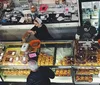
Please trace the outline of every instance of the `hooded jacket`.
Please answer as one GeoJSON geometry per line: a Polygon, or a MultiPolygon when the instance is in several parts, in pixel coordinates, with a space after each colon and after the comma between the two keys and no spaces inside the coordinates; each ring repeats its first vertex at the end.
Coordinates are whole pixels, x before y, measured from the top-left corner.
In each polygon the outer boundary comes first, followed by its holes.
{"type": "Polygon", "coordinates": [[[50,69],[48,68],[50,67],[41,67],[43,66],[39,67],[37,71],[36,72],[32,72],[32,70],[27,78],[27,85],[50,85],[50,79],[49,78],[53,79],[55,76],[54,72],[50,69]]]}

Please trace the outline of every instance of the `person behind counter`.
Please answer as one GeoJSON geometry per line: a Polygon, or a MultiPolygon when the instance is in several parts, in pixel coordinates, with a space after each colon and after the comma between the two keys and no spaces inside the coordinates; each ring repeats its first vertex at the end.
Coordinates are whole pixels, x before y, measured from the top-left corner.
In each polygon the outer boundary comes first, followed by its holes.
{"type": "Polygon", "coordinates": [[[78,41],[79,39],[82,40],[90,40],[94,39],[97,33],[96,28],[95,27],[91,25],[90,21],[86,21],[83,26],[79,27],[77,31],[77,35],[76,33],[75,37],[78,41]]]}
{"type": "Polygon", "coordinates": [[[37,39],[42,40],[52,40],[53,38],[49,33],[47,28],[42,22],[42,20],[37,17],[34,19],[34,27],[30,30],[27,31],[22,38],[22,41],[25,41],[25,37],[26,38],[28,34],[33,34],[37,39]]]}
{"type": "Polygon", "coordinates": [[[35,19],[33,18],[38,17],[38,14],[37,7],[33,4],[32,3],[30,7],[32,19],[35,19]]]}
{"type": "Polygon", "coordinates": [[[40,66],[41,67],[38,66],[36,61],[35,60],[31,60],[28,62],[29,68],[31,71],[27,78],[27,80],[26,85],[50,85],[50,79],[49,78],[53,79],[55,76],[54,72],[48,67],[44,67],[40,66]]]}

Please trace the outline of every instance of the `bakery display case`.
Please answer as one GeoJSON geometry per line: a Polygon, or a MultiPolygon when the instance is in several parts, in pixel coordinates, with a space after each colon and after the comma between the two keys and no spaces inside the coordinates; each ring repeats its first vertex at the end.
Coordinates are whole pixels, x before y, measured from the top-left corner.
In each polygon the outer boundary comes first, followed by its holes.
{"type": "Polygon", "coordinates": [[[68,66],[72,66],[70,65],[74,64],[73,49],[73,41],[67,41],[65,42],[46,42],[42,44],[41,43],[40,53],[38,57],[38,64],[44,66],[54,66],[56,67],[59,66],[57,67],[62,66],[66,66],[64,67],[68,66]]]}
{"type": "MultiPolygon", "coordinates": [[[[0,75],[1,75],[4,82],[26,82],[27,77],[30,72],[30,71],[27,65],[28,65],[27,63],[29,59],[28,51],[30,54],[29,50],[25,50],[25,49],[23,50],[22,48],[24,44],[25,43],[19,42],[4,42],[5,48],[4,53],[1,52],[1,55],[3,55],[0,66],[0,75]]],[[[50,42],[41,42],[41,48],[38,50],[39,52],[37,59],[39,67],[40,66],[49,66],[54,72],[56,76],[54,79],[51,79],[51,82],[62,83],[72,83],[72,73],[71,64],[70,64],[67,66],[60,65],[56,65],[56,54],[58,46],[60,46],[60,47],[64,44],[68,45],[69,47],[69,44],[73,44],[73,41],[67,41],[65,42],[61,41],[55,42],[57,41],[53,42],[52,41],[50,42]]],[[[27,49],[30,49],[30,45],[29,48],[27,49]]],[[[70,46],[69,48],[71,48],[70,46]]]]}
{"type": "Polygon", "coordinates": [[[3,50],[1,50],[1,55],[3,55],[1,60],[0,63],[0,75],[2,79],[0,82],[2,81],[5,82],[23,82],[23,81],[25,82],[27,77],[30,72],[30,70],[29,70],[27,65],[28,65],[27,63],[29,59],[28,58],[27,54],[26,54],[28,50],[28,48],[27,50],[25,46],[24,46],[24,50],[23,49],[23,45],[25,45],[25,44],[26,43],[18,42],[2,42],[4,46],[5,49],[3,50]],[[24,51],[25,49],[27,51],[24,51]]]}
{"type": "Polygon", "coordinates": [[[28,57],[21,53],[21,44],[19,48],[18,45],[15,47],[11,47],[11,46],[6,48],[5,53],[3,57],[4,57],[2,61],[2,64],[5,65],[16,65],[14,66],[19,65],[23,65],[27,64],[28,60],[28,57]]]}
{"type": "Polygon", "coordinates": [[[3,45],[4,43],[4,48],[5,48],[3,52],[1,49],[1,57],[0,55],[1,58],[0,63],[0,67],[3,67],[1,68],[5,67],[9,67],[14,68],[18,67],[18,69],[21,65],[22,67],[27,66],[27,63],[29,59],[28,58],[27,53],[26,55],[27,51],[28,50],[24,51],[22,49],[23,43],[19,42],[4,42],[3,45]]]}
{"type": "Polygon", "coordinates": [[[84,84],[82,83],[87,84],[93,84],[100,83],[99,80],[100,77],[99,76],[100,69],[99,65],[100,67],[99,58],[100,58],[99,54],[100,54],[99,50],[100,48],[98,42],[96,41],[92,42],[94,41],[77,41],[79,42],[75,42],[74,56],[75,62],[73,67],[75,72],[74,73],[74,78],[75,84],[84,84]]]}
{"type": "Polygon", "coordinates": [[[17,48],[13,47],[9,47],[11,48],[7,48],[5,52],[3,61],[3,65],[22,65],[27,63],[28,61],[28,57],[27,57],[20,53],[21,51],[21,47],[15,47],[17,48]]]}
{"type": "MultiPolygon", "coordinates": [[[[83,84],[83,83],[87,84],[91,84],[100,83],[99,81],[100,73],[100,69],[99,65],[100,65],[99,61],[100,59],[99,55],[100,55],[99,45],[97,41],[93,42],[91,41],[85,42],[87,41],[77,41],[79,42],[73,41],[43,41],[45,42],[41,42],[41,46],[38,50],[38,55],[37,59],[39,67],[40,66],[47,66],[51,68],[54,72],[56,76],[55,77],[54,79],[51,79],[51,82],[54,83],[68,83],[83,84]]],[[[0,50],[0,74],[2,78],[4,82],[26,82],[26,79],[30,71],[27,65],[28,65],[27,63],[29,59],[28,51],[30,54],[30,52],[25,49],[24,50],[22,49],[23,43],[21,42],[4,42],[3,45],[4,45],[3,49],[0,50]]]]}
{"type": "MultiPolygon", "coordinates": [[[[57,61],[60,61],[60,58],[62,62],[62,60],[63,52],[58,58],[57,54],[57,52],[59,56],[59,54],[63,48],[67,48],[65,50],[65,52],[69,50],[72,49],[73,49],[72,44],[73,46],[73,41],[65,41],[67,42],[61,41],[55,41],[53,42],[42,42],[41,44],[40,53],[38,57],[38,64],[43,64],[40,66],[48,66],[53,70],[55,74],[55,78],[50,80],[52,81],[50,82],[63,83],[72,83],[72,73],[71,64],[67,65],[63,65],[63,61],[62,64],[58,65],[57,64],[56,65],[57,61]],[[62,48],[61,49],[61,50],[60,49],[59,52],[58,51],[58,48],[62,48]],[[66,47],[64,47],[65,45],[66,47]],[[68,48],[69,46],[69,49],[68,48]]],[[[73,51],[71,50],[72,52],[68,51],[71,53],[65,53],[69,55],[65,55],[67,56],[71,56],[72,58],[72,56],[73,51]]],[[[67,63],[68,62],[66,58],[64,62],[65,63],[67,63]]]]}

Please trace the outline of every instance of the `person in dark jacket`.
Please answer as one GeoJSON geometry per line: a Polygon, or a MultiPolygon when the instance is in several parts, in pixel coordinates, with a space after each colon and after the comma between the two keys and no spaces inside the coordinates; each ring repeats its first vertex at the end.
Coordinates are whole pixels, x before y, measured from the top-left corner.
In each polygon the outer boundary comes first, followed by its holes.
{"type": "Polygon", "coordinates": [[[90,40],[94,39],[97,32],[96,28],[95,27],[91,25],[90,21],[86,21],[83,26],[79,27],[77,31],[76,38],[76,39],[80,40],[78,39],[85,40],[90,40]]]}
{"type": "Polygon", "coordinates": [[[30,67],[31,71],[27,78],[27,82],[26,85],[50,85],[50,77],[52,80],[55,76],[54,72],[48,67],[44,67],[42,66],[38,67],[37,62],[34,60],[30,60],[28,64],[29,64],[29,69],[30,67]]]}
{"type": "Polygon", "coordinates": [[[47,26],[43,24],[41,18],[40,20],[37,16],[34,20],[34,27],[26,32],[22,38],[23,41],[25,41],[25,37],[27,37],[25,35],[29,34],[33,34],[37,39],[42,40],[52,40],[53,38],[48,31],[47,27],[45,27],[47,26]]]}

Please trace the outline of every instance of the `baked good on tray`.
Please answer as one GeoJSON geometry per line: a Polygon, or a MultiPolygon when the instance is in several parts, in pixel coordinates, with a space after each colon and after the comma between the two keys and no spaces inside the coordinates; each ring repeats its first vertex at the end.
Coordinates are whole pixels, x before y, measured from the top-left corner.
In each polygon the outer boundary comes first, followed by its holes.
{"type": "Polygon", "coordinates": [[[16,51],[14,50],[9,50],[7,53],[7,55],[15,55],[16,53],[16,51]]]}

